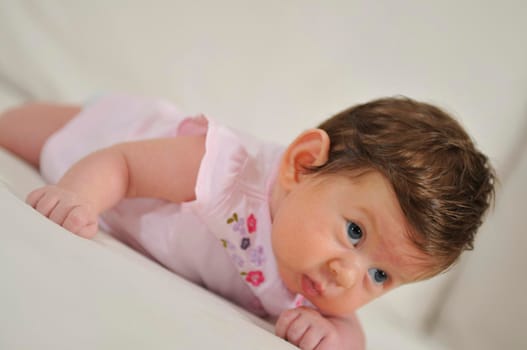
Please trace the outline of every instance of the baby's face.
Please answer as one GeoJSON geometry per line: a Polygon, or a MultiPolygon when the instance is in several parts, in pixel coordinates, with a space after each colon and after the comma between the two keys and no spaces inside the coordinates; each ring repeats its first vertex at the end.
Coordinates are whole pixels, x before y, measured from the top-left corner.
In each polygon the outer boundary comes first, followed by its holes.
{"type": "Polygon", "coordinates": [[[283,197],[275,211],[273,221],[272,243],[280,274],[289,291],[303,295],[322,312],[329,315],[347,315],[377,297],[402,284],[413,281],[425,270],[423,262],[426,258],[411,242],[407,236],[408,226],[391,185],[380,173],[372,171],[358,177],[330,176],[319,177],[305,176],[283,197]]]}

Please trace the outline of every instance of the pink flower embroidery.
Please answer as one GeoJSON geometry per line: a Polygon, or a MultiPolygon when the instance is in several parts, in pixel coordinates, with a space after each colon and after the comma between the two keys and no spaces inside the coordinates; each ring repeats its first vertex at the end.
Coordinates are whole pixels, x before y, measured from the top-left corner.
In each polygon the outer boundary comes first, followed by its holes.
{"type": "Polygon", "coordinates": [[[250,271],[247,275],[246,278],[246,281],[256,287],[263,283],[265,279],[263,274],[262,271],[258,270],[254,271],[250,271]]]}
{"type": "Polygon", "coordinates": [[[253,215],[255,214],[250,214],[248,218],[247,219],[247,228],[249,232],[249,233],[253,233],[256,231],[257,227],[257,221],[255,216],[253,215]]]}

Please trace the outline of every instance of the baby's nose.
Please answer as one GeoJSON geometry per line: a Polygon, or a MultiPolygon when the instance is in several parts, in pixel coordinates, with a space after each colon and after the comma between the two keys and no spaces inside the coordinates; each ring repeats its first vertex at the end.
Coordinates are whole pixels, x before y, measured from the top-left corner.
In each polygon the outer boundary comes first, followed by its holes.
{"type": "Polygon", "coordinates": [[[340,286],[348,289],[354,286],[358,278],[359,273],[357,268],[344,266],[339,260],[333,260],[329,262],[328,266],[331,272],[335,279],[336,283],[340,286]]]}

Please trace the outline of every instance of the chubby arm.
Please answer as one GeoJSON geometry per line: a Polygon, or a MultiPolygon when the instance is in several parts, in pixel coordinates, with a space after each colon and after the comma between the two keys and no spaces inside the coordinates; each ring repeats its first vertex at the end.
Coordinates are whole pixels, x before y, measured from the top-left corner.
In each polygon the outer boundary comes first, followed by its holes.
{"type": "Polygon", "coordinates": [[[330,350],[334,349],[353,350],[365,350],[365,337],[360,323],[355,314],[345,317],[327,317],[322,315],[317,311],[313,309],[304,307],[288,310],[280,315],[275,327],[277,335],[297,346],[303,350],[330,350]]]}
{"type": "Polygon", "coordinates": [[[45,186],[30,193],[27,198],[27,202],[42,214],[71,231],[85,237],[92,237],[97,232],[97,216],[103,211],[112,207],[125,197],[142,197],[157,198],[175,202],[191,201],[195,198],[194,189],[201,160],[205,150],[205,136],[184,136],[173,138],[162,138],[117,144],[90,154],[73,165],[59,181],[56,185],[45,186]]]}

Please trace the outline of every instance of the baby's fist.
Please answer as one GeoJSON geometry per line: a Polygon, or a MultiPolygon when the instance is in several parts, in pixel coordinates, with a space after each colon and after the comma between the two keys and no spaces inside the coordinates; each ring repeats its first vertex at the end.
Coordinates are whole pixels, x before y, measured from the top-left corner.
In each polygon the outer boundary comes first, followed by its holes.
{"type": "Polygon", "coordinates": [[[292,309],[286,311],[281,314],[276,324],[275,330],[277,335],[304,350],[326,350],[341,349],[340,338],[337,329],[334,324],[324,317],[317,311],[309,308],[301,307],[300,308],[292,309]]]}
{"type": "Polygon", "coordinates": [[[84,201],[75,193],[53,185],[48,185],[33,191],[27,197],[26,202],[43,215],[68,230],[80,236],[87,238],[92,238],[96,233],[98,228],[97,221],[97,215],[88,203],[84,201]]]}

